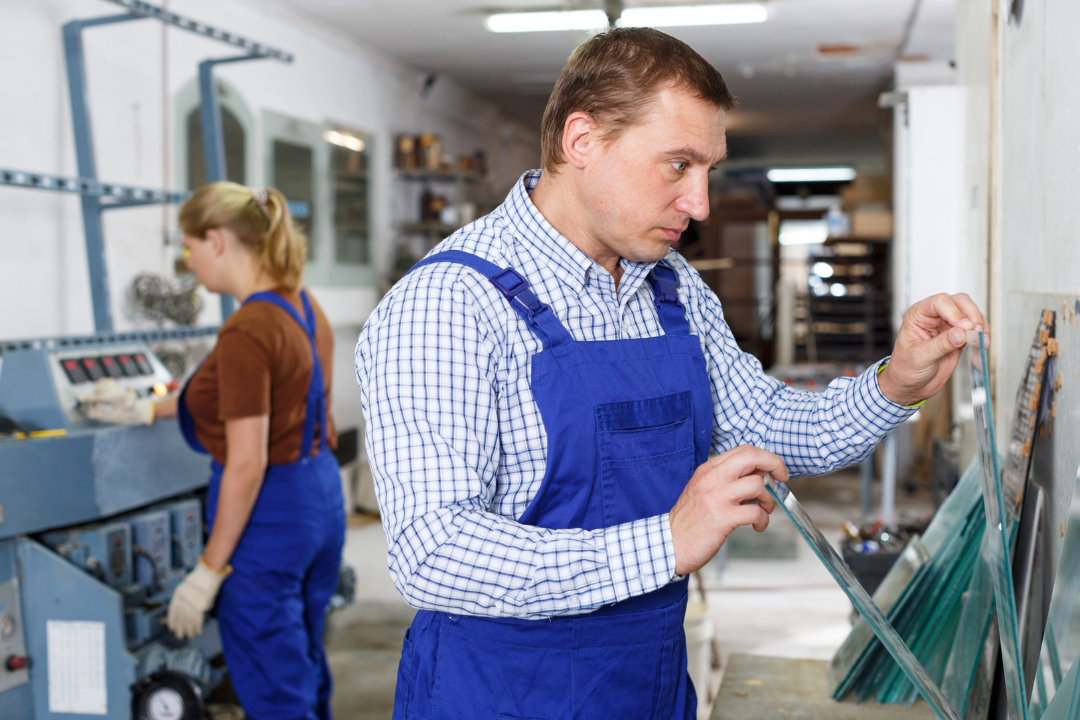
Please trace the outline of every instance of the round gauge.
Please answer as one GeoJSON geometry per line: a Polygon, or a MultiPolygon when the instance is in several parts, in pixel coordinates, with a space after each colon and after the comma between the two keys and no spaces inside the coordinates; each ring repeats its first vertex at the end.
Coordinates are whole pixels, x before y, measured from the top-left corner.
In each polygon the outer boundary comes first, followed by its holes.
{"type": "Polygon", "coordinates": [[[149,720],[179,720],[185,716],[185,701],[177,691],[169,687],[160,687],[151,693],[147,701],[147,713],[149,720]]]}
{"type": "Polygon", "coordinates": [[[201,688],[191,677],[175,671],[161,670],[141,679],[132,687],[132,720],[200,720],[203,716],[203,704],[201,688]]]}
{"type": "Polygon", "coordinates": [[[14,633],[15,627],[15,622],[13,617],[9,615],[5,615],[0,621],[0,637],[5,638],[9,637],[14,633]]]}

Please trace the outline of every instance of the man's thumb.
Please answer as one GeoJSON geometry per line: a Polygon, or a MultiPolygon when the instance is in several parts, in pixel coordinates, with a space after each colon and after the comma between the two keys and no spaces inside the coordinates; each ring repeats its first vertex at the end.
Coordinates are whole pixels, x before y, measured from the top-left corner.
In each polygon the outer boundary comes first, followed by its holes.
{"type": "Polygon", "coordinates": [[[966,341],[964,331],[959,328],[952,328],[948,332],[942,333],[935,337],[932,344],[932,352],[938,360],[960,349],[962,349],[966,341]]]}

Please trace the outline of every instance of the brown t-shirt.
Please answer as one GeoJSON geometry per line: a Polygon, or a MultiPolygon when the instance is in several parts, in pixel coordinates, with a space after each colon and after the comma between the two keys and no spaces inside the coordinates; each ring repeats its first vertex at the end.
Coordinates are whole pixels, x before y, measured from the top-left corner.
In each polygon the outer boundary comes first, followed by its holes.
{"type": "MultiPolygon", "coordinates": [[[[269,414],[269,463],[273,465],[296,462],[300,454],[308,391],[313,368],[309,339],[304,329],[283,309],[269,302],[253,302],[245,305],[227,319],[219,332],[216,346],[190,381],[185,397],[187,407],[193,418],[196,436],[216,461],[224,465],[227,458],[225,420],[269,414]]],[[[316,321],[316,344],[324,380],[327,409],[330,403],[333,342],[332,330],[320,307],[308,290],[316,321]]],[[[304,312],[299,292],[277,288],[276,293],[291,303],[303,318],[304,312]]],[[[328,411],[328,445],[336,447],[337,438],[333,420],[328,411]]],[[[318,453],[320,429],[317,418],[313,454],[318,453]]]]}

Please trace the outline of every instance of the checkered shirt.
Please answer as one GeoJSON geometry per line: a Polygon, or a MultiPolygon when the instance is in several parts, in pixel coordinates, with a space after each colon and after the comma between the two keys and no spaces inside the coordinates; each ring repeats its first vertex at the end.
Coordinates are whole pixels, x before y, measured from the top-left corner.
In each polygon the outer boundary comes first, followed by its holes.
{"type": "MultiPolygon", "coordinates": [[[[354,355],[366,422],[366,451],[374,477],[389,549],[389,569],[399,591],[413,607],[466,615],[538,618],[581,613],[657,589],[677,579],[669,520],[667,513],[600,530],[548,529],[516,523],[540,488],[548,452],[545,428],[530,389],[530,360],[543,346],[501,294],[479,273],[459,264],[433,263],[407,275],[380,302],[361,331],[354,355]]],[[[679,273],[679,298],[703,350],[712,387],[714,414],[712,448],[717,454],[747,443],[781,455],[793,475],[818,474],[858,462],[890,431],[914,412],[884,398],[875,379],[879,362],[857,378],[838,378],[822,393],[799,392],[764,374],[757,359],[740,351],[725,320],[719,300],[685,259],[672,250],[665,259],[679,273]]],[[[457,249],[520,272],[578,342],[625,340],[663,335],[646,275],[653,265],[621,260],[623,276],[617,289],[611,275],[562,236],[546,221],[529,198],[541,171],[524,174],[499,208],[443,240],[432,252],[457,249]]]]}

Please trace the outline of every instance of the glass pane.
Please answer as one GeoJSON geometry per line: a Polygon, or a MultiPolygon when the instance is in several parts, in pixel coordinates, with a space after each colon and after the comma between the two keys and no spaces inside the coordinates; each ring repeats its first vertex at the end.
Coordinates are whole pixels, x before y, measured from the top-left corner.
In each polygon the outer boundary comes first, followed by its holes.
{"type": "Polygon", "coordinates": [[[311,231],[313,220],[314,178],[314,151],[310,146],[294,144],[276,139],[273,144],[273,184],[287,199],[296,226],[308,239],[308,258],[312,259],[314,244],[311,231]]]}
{"type": "Polygon", "coordinates": [[[967,331],[967,343],[972,401],[983,481],[986,524],[986,535],[990,552],[988,560],[993,581],[1007,698],[1010,718],[1027,718],[1026,694],[1022,675],[1023,671],[1012,570],[1011,536],[1017,516],[1013,502],[1005,503],[998,456],[992,404],[989,393],[990,386],[983,332],[967,331]]]}
{"type": "MultiPolygon", "coordinates": [[[[980,472],[977,459],[967,469],[953,490],[936,513],[923,536],[914,536],[874,594],[873,600],[927,668],[932,680],[943,675],[948,648],[939,648],[937,643],[950,644],[955,633],[944,629],[920,650],[915,647],[921,641],[920,632],[925,633],[928,612],[942,617],[938,619],[951,623],[943,603],[948,602],[948,612],[960,616],[961,599],[958,595],[966,588],[969,566],[973,568],[983,527],[980,472]]],[[[870,680],[877,669],[891,673],[898,686],[897,693],[914,691],[913,687],[899,674],[899,668],[884,651],[867,622],[860,617],[829,665],[829,677],[835,699],[843,699],[851,689],[858,687],[858,696],[869,697],[874,691],[881,697],[883,688],[870,680]]],[[[946,694],[955,707],[960,705],[954,697],[946,694]]]]}
{"type": "Polygon", "coordinates": [[[939,688],[927,674],[923,667],[865,591],[835,550],[824,537],[786,485],[767,476],[766,483],[770,492],[797,527],[814,552],[823,563],[880,640],[929,704],[941,720],[959,720],[958,716],[939,688]]]}
{"type": "MultiPolygon", "coordinates": [[[[226,169],[227,179],[245,185],[245,133],[237,117],[226,108],[221,107],[226,161],[226,169]]],[[[206,183],[205,161],[202,143],[200,109],[196,108],[187,116],[188,184],[188,189],[194,189],[206,183]]]]}
{"type": "MultiPolygon", "coordinates": [[[[986,637],[990,630],[994,613],[994,595],[989,562],[990,549],[989,539],[983,534],[974,571],[960,616],[956,637],[946,667],[941,689],[960,712],[964,713],[977,672],[980,666],[979,662],[986,637]]],[[[992,682],[992,678],[985,679],[992,682]]]]}
{"type": "Polygon", "coordinates": [[[330,144],[334,208],[334,225],[336,262],[346,264],[370,264],[370,224],[368,158],[367,143],[359,133],[331,130],[325,136],[330,144]]]}
{"type": "Polygon", "coordinates": [[[1041,675],[1039,704],[1046,709],[1045,719],[1061,711],[1057,706],[1071,704],[1074,687],[1070,687],[1069,675],[1075,677],[1078,657],[1080,653],[1080,607],[1077,602],[1080,591],[1080,470],[1078,470],[1073,491],[1071,505],[1051,599],[1041,660],[1049,677],[1041,675]]]}

